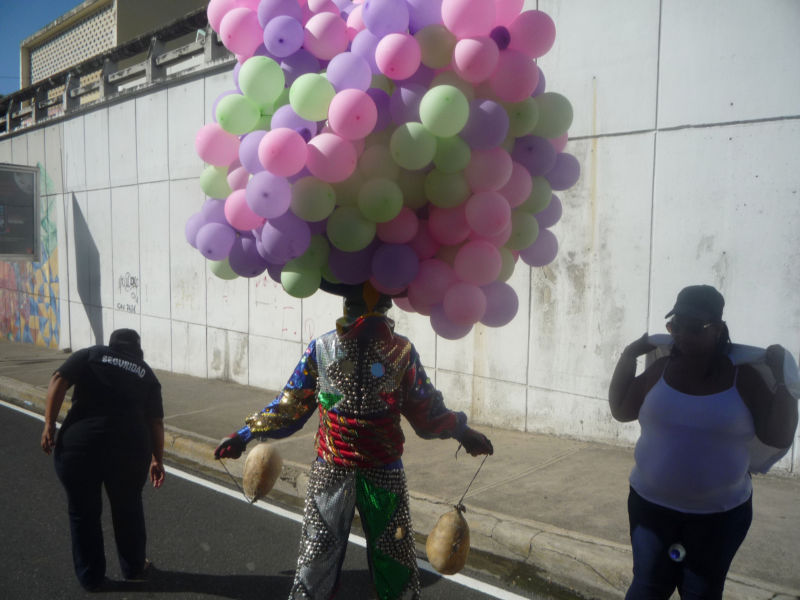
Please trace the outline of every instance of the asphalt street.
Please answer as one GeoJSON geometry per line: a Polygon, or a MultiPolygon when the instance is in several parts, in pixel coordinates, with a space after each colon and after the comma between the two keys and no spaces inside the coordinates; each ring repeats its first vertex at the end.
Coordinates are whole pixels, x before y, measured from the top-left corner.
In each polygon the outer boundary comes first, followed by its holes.
{"type": "MultiPolygon", "coordinates": [[[[144,495],[148,532],[148,554],[156,567],[146,583],[123,582],[117,561],[107,502],[104,507],[104,531],[110,586],[100,597],[125,599],[168,598],[172,599],[221,598],[241,600],[286,599],[292,582],[300,528],[296,516],[287,518],[243,501],[235,491],[190,475],[187,480],[173,467],[160,491],[146,485],[144,495]]],[[[42,424],[41,420],[0,405],[0,515],[0,597],[18,599],[64,599],[90,597],[79,586],[72,571],[66,497],[53,469],[52,458],[43,454],[39,446],[42,424]]],[[[484,574],[462,572],[464,585],[421,569],[424,598],[468,600],[533,597],[527,593],[492,590],[492,586],[508,587],[484,574]],[[488,594],[473,588],[482,584],[472,578],[483,579],[489,585],[488,594]]],[[[364,548],[351,542],[344,564],[341,587],[337,599],[373,599],[364,548]]]]}

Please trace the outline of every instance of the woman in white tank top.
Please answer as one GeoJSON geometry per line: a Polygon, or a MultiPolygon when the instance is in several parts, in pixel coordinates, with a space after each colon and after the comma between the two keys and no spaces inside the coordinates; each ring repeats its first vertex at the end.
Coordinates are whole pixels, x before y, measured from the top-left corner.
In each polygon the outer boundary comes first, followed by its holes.
{"type": "Polygon", "coordinates": [[[748,443],[755,437],[766,445],[787,449],[792,443],[798,419],[797,402],[786,388],[783,370],[784,348],[770,345],[766,359],[778,385],[772,391],[754,368],[746,364],[735,368],[728,357],[730,341],[726,324],[722,320],[724,299],[714,287],[703,285],[683,288],[667,318],[672,317],[667,327],[674,339],[672,354],[656,361],[636,378],[636,358],[654,349],[645,335],[625,348],[613,374],[608,394],[612,416],[623,423],[639,419],[642,431],[635,450],[635,466],[630,476],[629,515],[634,577],[626,599],[668,599],[677,587],[682,599],[721,599],[726,574],[734,556],[745,537],[752,518],[752,486],[749,473],[748,443]]]}

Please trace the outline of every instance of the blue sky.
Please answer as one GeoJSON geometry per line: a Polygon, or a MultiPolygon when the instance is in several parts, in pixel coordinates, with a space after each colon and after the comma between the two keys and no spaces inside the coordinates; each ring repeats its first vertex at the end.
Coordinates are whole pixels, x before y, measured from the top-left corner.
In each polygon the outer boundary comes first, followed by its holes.
{"type": "Polygon", "coordinates": [[[0,96],[11,93],[19,89],[19,46],[22,40],[28,37],[52,21],[80,4],[83,0],[0,0],[0,96]]]}

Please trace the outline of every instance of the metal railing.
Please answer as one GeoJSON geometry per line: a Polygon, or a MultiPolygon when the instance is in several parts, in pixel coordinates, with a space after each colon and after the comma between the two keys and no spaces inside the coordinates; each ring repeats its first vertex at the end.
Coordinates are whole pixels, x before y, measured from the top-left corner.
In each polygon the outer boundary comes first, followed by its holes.
{"type": "Polygon", "coordinates": [[[155,31],[138,37],[105,53],[93,57],[18,91],[0,98],[0,139],[44,122],[66,117],[80,109],[95,106],[100,103],[197,72],[202,71],[235,61],[235,57],[224,47],[208,24],[205,9],[200,9],[184,16],[155,31]],[[195,32],[195,40],[172,50],[166,50],[165,44],[195,32]],[[81,86],[81,79],[99,72],[100,76],[97,81],[81,86]],[[202,56],[201,67],[191,64],[202,56]],[[93,94],[97,96],[90,101],[85,101],[93,94]],[[122,68],[119,63],[129,63],[122,68]],[[144,60],[136,60],[143,55],[144,60]],[[181,64],[189,64],[184,69],[181,64]],[[61,93],[53,93],[62,88],[61,93]]]}

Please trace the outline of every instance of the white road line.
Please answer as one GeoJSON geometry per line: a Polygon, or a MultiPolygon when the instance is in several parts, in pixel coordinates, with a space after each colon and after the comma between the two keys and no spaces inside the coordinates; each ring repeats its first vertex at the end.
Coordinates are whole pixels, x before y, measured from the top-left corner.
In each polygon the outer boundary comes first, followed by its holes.
{"type": "MultiPolygon", "coordinates": [[[[427,571],[461,585],[501,600],[527,600],[525,597],[470,577],[461,574],[449,575],[440,575],[429,562],[419,559],[417,560],[419,568],[427,571]]],[[[249,503],[242,493],[196,476],[170,466],[165,466],[166,470],[169,474],[228,496],[239,501],[249,503]]],[[[253,506],[301,524],[303,516],[263,501],[257,501],[253,506]]],[[[0,400],[1,405],[44,422],[44,417],[36,413],[7,402],[0,400]]],[[[366,538],[350,533],[349,542],[362,547],[366,547],[366,538]]]]}

